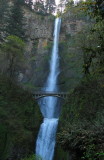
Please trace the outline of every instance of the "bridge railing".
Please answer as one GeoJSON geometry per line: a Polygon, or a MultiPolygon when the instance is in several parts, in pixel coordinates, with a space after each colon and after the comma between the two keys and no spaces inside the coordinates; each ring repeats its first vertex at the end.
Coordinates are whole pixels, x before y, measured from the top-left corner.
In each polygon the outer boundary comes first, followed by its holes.
{"type": "Polygon", "coordinates": [[[58,94],[59,96],[59,94],[62,95],[69,95],[69,93],[67,92],[56,92],[44,91],[37,91],[32,93],[35,95],[39,94],[43,95],[41,94],[56,94],[54,95],[58,94]]]}
{"type": "Polygon", "coordinates": [[[35,99],[39,99],[45,97],[51,96],[60,98],[65,99],[68,97],[69,93],[67,92],[57,92],[43,91],[45,92],[41,91],[37,91],[33,93],[33,95],[35,99]]]}

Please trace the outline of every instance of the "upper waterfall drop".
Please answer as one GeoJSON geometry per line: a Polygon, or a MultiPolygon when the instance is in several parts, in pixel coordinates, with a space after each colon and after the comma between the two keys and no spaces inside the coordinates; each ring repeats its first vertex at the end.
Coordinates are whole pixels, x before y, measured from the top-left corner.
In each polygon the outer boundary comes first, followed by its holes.
{"type": "MultiPolygon", "coordinates": [[[[42,159],[43,160],[52,160],[54,155],[55,140],[57,128],[58,123],[59,111],[57,104],[58,106],[58,98],[53,97],[49,96],[51,97],[42,98],[42,99],[40,102],[41,111],[44,117],[43,123],[41,125],[37,140],[36,145],[36,155],[40,156],[42,159]]],[[[52,52],[50,63],[50,70],[49,75],[46,82],[44,91],[49,92],[58,91],[59,88],[58,88],[57,84],[58,80],[58,76],[60,72],[59,67],[59,59],[58,50],[59,36],[61,23],[61,19],[60,18],[56,18],[55,20],[54,35],[54,40],[52,52]]]]}
{"type": "MultiPolygon", "coordinates": [[[[46,81],[45,86],[43,90],[47,92],[58,91],[59,89],[57,85],[58,80],[58,76],[60,72],[59,65],[59,58],[58,51],[59,37],[61,22],[61,18],[56,18],[55,21],[54,32],[53,37],[54,35],[54,41],[53,45],[51,58],[50,63],[50,70],[49,75],[46,81]]],[[[56,112],[56,108],[55,108],[57,104],[57,98],[53,97],[47,97],[40,100],[39,104],[40,102],[41,111],[44,117],[47,118],[51,118],[55,117],[54,118],[59,116],[58,112],[57,114],[56,112]]],[[[58,111],[58,106],[57,109],[58,111]]]]}

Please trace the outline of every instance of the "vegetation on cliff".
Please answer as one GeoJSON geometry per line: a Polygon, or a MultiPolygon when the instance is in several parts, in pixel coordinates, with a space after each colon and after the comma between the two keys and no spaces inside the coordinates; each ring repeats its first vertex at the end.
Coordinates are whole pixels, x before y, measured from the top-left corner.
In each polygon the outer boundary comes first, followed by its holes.
{"type": "Polygon", "coordinates": [[[20,87],[15,84],[16,83],[11,81],[11,80],[4,76],[0,76],[0,145],[0,160],[10,159],[20,159],[20,158],[30,154],[34,153],[34,149],[35,141],[41,121],[41,115],[38,107],[37,104],[32,97],[32,95],[27,91],[25,91],[20,87]]]}
{"type": "Polygon", "coordinates": [[[69,9],[69,16],[77,16],[76,19],[81,18],[86,15],[87,21],[91,23],[89,27],[89,23],[80,32],[76,33],[73,37],[75,41],[74,46],[82,51],[83,62],[82,66],[83,76],[79,83],[71,93],[66,103],[64,104],[60,120],[59,132],[57,138],[58,144],[60,144],[65,151],[69,152],[70,156],[72,153],[72,159],[79,160],[83,159],[88,160],[103,160],[104,158],[104,101],[104,74],[103,76],[104,70],[104,31],[104,7],[101,1],[97,1],[99,0],[93,1],[90,0],[86,2],[81,2],[76,6],[68,6],[66,15],[69,9]]]}
{"type": "Polygon", "coordinates": [[[13,6],[13,2],[10,5],[8,1],[0,1],[0,13],[2,16],[0,20],[2,22],[0,25],[0,160],[5,160],[10,159],[14,160],[19,159],[26,157],[28,157],[34,153],[35,143],[35,142],[41,121],[41,116],[37,102],[35,102],[33,96],[32,98],[32,94],[22,88],[18,82],[18,73],[25,68],[26,64],[26,58],[24,54],[26,43],[25,35],[25,31],[23,21],[24,17],[22,8],[22,1],[15,1],[13,6]]]}
{"type": "MultiPolygon", "coordinates": [[[[62,111],[57,139],[57,143],[62,147],[58,149],[60,153],[56,154],[55,158],[60,160],[63,159],[67,160],[69,158],[64,151],[72,155],[72,159],[81,160],[81,159],[90,160],[104,160],[104,82],[104,10],[104,5],[103,0],[89,0],[85,2],[81,2],[76,6],[73,5],[73,1],[69,2],[66,7],[66,11],[62,16],[64,23],[68,19],[71,21],[77,21],[84,22],[84,24],[81,31],[76,29],[74,22],[70,25],[73,31],[72,34],[65,34],[65,39],[60,41],[60,45],[61,67],[62,71],[60,77],[61,78],[60,83],[62,85],[62,89],[66,89],[71,93],[67,101],[64,105],[62,111]],[[70,74],[73,78],[69,78],[70,74]]],[[[29,91],[23,89],[18,82],[19,74],[26,66],[26,56],[30,58],[32,62],[31,65],[39,64],[38,72],[40,74],[43,67],[37,61],[35,62],[36,54],[28,55],[30,54],[25,55],[24,52],[28,37],[26,36],[25,31],[26,26],[23,22],[25,21],[23,9],[26,8],[33,13],[38,14],[37,18],[44,20],[44,16],[40,15],[48,15],[54,11],[55,4],[54,0],[50,6],[50,1],[48,1],[45,9],[42,1],[34,5],[34,9],[32,9],[33,5],[32,0],[16,0],[14,1],[0,0],[0,17],[1,15],[0,24],[0,160],[20,160],[21,158],[24,160],[30,160],[35,159],[34,152],[35,141],[41,120],[41,115],[38,107],[31,94],[29,91]]],[[[52,43],[48,43],[47,39],[43,40],[43,36],[41,39],[37,38],[35,43],[31,36],[30,40],[30,46],[35,45],[32,52],[36,51],[40,44],[46,51],[46,49],[50,50],[52,43]]],[[[28,88],[33,88],[30,82],[24,81],[24,86],[28,85],[28,88]]],[[[49,60],[50,55],[45,55],[45,59],[40,62],[49,60]]],[[[34,80],[38,77],[32,75],[32,79],[34,80]]],[[[43,81],[42,73],[39,78],[43,81]]],[[[43,57],[42,53],[38,60],[43,57]]],[[[29,73],[27,73],[29,78],[31,79],[29,73]]],[[[32,22],[30,18],[28,22],[32,22]]]]}
{"type": "Polygon", "coordinates": [[[5,42],[1,44],[1,59],[0,61],[2,66],[1,71],[1,73],[3,73],[7,71],[7,73],[5,75],[9,76],[10,78],[14,79],[16,72],[18,72],[18,71],[25,62],[23,52],[24,54],[24,48],[25,44],[19,37],[15,36],[11,36],[13,35],[9,36],[8,36],[5,41],[5,42]],[[4,63],[5,61],[5,65],[4,67],[4,63]]]}
{"type": "Polygon", "coordinates": [[[39,110],[39,106],[32,96],[31,92],[36,86],[34,81],[37,81],[37,83],[40,83],[37,77],[39,72],[39,78],[43,83],[45,73],[41,74],[41,70],[43,71],[47,66],[49,57],[48,53],[51,48],[52,41],[51,38],[51,24],[54,19],[52,15],[51,17],[49,13],[44,14],[36,11],[35,8],[33,10],[33,4],[31,0],[27,1],[23,0],[8,1],[0,0],[0,13],[1,17],[0,22],[0,160],[15,160],[26,159],[30,160],[35,158],[40,160],[40,157],[34,157],[35,147],[35,143],[37,136],[40,124],[41,124],[41,114],[39,110]],[[32,75],[35,70],[37,74],[32,75]]]}

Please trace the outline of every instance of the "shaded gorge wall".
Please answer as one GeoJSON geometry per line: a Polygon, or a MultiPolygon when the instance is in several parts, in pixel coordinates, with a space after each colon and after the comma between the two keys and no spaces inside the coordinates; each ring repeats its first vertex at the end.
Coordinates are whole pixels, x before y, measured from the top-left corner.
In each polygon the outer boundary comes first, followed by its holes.
{"type": "Polygon", "coordinates": [[[45,16],[39,15],[27,9],[24,9],[25,19],[25,26],[27,42],[26,43],[25,54],[27,61],[26,68],[22,71],[24,72],[20,72],[18,76],[19,81],[22,82],[23,86],[31,90],[37,89],[38,90],[42,87],[46,78],[48,74],[49,59],[51,54],[52,47],[53,41],[53,34],[54,20],[54,16],[50,15],[51,16],[45,16]]]}
{"type": "Polygon", "coordinates": [[[70,14],[70,12],[66,12],[62,17],[62,24],[60,38],[59,50],[60,50],[61,72],[59,79],[60,82],[59,83],[60,86],[63,91],[70,91],[74,89],[80,81],[83,75],[82,71],[83,59],[82,52],[80,48],[77,44],[76,46],[76,40],[78,36],[78,33],[80,33],[82,29],[86,24],[86,22],[85,21],[81,19],[75,18],[73,14],[70,14]]]}

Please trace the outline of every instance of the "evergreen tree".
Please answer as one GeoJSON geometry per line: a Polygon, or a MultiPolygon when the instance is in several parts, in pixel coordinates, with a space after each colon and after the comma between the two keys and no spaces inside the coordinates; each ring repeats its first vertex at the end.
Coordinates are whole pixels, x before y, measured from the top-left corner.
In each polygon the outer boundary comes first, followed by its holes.
{"type": "Polygon", "coordinates": [[[46,4],[45,7],[47,11],[47,13],[53,13],[54,12],[56,7],[55,0],[50,1],[52,0],[46,0],[46,4]]]}
{"type": "Polygon", "coordinates": [[[95,15],[101,14],[99,15],[102,16],[103,19],[104,17],[104,1],[102,0],[95,0],[96,4],[95,2],[95,5],[94,11],[95,15]]]}
{"type": "Polygon", "coordinates": [[[34,11],[41,14],[46,14],[46,9],[45,9],[43,0],[39,0],[35,2],[34,7],[34,11]]]}
{"type": "Polygon", "coordinates": [[[5,32],[6,23],[9,11],[9,7],[8,2],[7,0],[0,0],[0,41],[2,41],[4,39],[5,35],[4,30],[5,32]]]}
{"type": "Polygon", "coordinates": [[[28,6],[31,10],[33,5],[33,0],[25,0],[25,2],[28,6]]]}
{"type": "Polygon", "coordinates": [[[4,43],[2,43],[1,47],[2,55],[0,53],[0,57],[1,56],[5,57],[4,58],[3,62],[4,60],[5,62],[5,66],[4,68],[8,67],[7,68],[8,72],[6,73],[10,76],[9,77],[13,78],[15,74],[15,72],[19,70],[21,67],[22,65],[23,67],[24,54],[23,56],[25,44],[23,40],[20,38],[16,36],[12,36],[12,34],[10,37],[9,35],[4,43]]]}
{"type": "Polygon", "coordinates": [[[7,0],[0,0],[0,23],[2,21],[4,17],[4,13],[6,12],[7,8],[7,3],[8,5],[7,0]]]}
{"type": "Polygon", "coordinates": [[[46,1],[42,0],[36,0],[34,4],[34,10],[39,13],[43,14],[47,14],[48,13],[49,14],[54,13],[54,12],[56,8],[55,0],[50,1],[52,0],[44,0],[46,1]]]}
{"type": "Polygon", "coordinates": [[[71,7],[74,6],[74,2],[75,1],[71,0],[70,1],[66,3],[66,10],[71,7]]]}
{"type": "Polygon", "coordinates": [[[25,32],[23,28],[24,22],[23,24],[24,20],[23,11],[21,7],[23,3],[23,1],[21,0],[16,0],[14,3],[14,4],[11,10],[11,13],[8,20],[8,24],[6,28],[7,35],[14,35],[19,37],[23,39],[25,39],[25,32]]]}

